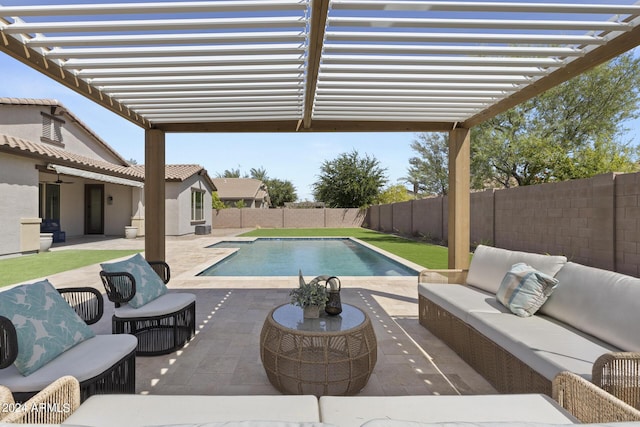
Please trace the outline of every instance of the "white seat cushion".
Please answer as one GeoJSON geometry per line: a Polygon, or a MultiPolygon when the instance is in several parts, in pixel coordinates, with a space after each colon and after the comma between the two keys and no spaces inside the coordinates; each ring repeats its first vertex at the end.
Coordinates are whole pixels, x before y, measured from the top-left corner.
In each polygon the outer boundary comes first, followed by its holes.
{"type": "Polygon", "coordinates": [[[270,396],[238,396],[118,395],[94,395],[85,401],[63,424],[85,424],[97,427],[127,426],[132,427],[156,425],[205,423],[228,421],[265,420],[299,422],[320,422],[317,398],[309,395],[293,396],[274,395],[270,396]]]}
{"type": "Polygon", "coordinates": [[[73,376],[81,382],[95,377],[114,365],[125,356],[134,351],[137,345],[137,338],[131,335],[121,334],[123,335],[97,335],[73,347],[62,354],[30,375],[25,377],[13,366],[0,370],[0,384],[6,386],[13,392],[29,392],[41,390],[62,376],[69,375],[73,376]]]}
{"type": "Polygon", "coordinates": [[[188,293],[176,293],[170,292],[159,297],[139,308],[135,308],[127,304],[115,309],[115,317],[122,318],[154,317],[177,312],[190,304],[196,300],[196,295],[188,293]]]}
{"type": "Polygon", "coordinates": [[[561,408],[548,396],[537,394],[512,394],[510,395],[496,395],[400,396],[321,396],[320,401],[320,413],[322,421],[344,427],[358,427],[369,420],[381,418],[390,418],[396,420],[409,420],[423,422],[468,421],[491,421],[500,422],[528,420],[542,423],[571,424],[575,419],[561,408]]]}
{"type": "Polygon", "coordinates": [[[419,294],[438,305],[463,321],[467,320],[468,313],[474,311],[492,313],[509,313],[509,309],[505,307],[497,301],[495,295],[471,286],[451,284],[422,283],[417,286],[419,294]]]}
{"type": "Polygon", "coordinates": [[[509,250],[479,245],[474,252],[467,277],[467,284],[477,287],[492,293],[495,295],[505,275],[515,263],[524,263],[533,267],[537,270],[552,277],[556,275],[567,261],[566,257],[562,256],[553,256],[509,250]]]}
{"type": "Polygon", "coordinates": [[[525,318],[510,314],[497,314],[474,312],[469,314],[467,323],[494,342],[528,365],[547,379],[552,380],[559,372],[567,370],[575,373],[587,379],[591,379],[593,362],[604,353],[620,350],[599,340],[545,316],[537,315],[525,318]]]}

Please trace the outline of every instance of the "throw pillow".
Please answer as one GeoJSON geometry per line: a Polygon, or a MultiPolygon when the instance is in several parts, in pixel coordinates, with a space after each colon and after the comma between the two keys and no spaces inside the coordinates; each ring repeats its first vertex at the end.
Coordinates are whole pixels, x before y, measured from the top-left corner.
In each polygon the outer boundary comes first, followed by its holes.
{"type": "Polygon", "coordinates": [[[11,320],[16,330],[18,345],[18,356],[14,363],[17,369],[22,375],[26,376],[34,372],[70,348],[87,339],[91,338],[96,335],[77,314],[68,303],[48,281],[44,281],[22,285],[0,293],[0,313],[11,320]]]}
{"type": "Polygon", "coordinates": [[[533,315],[545,302],[558,284],[558,280],[550,276],[538,271],[534,268],[524,263],[518,263],[513,265],[510,271],[505,275],[497,292],[496,297],[498,301],[508,308],[515,314],[521,317],[527,317],[533,315]]]}
{"type": "Polygon", "coordinates": [[[154,300],[167,292],[166,286],[160,277],[139,253],[126,260],[112,263],[105,263],[100,265],[105,272],[117,273],[118,272],[126,272],[132,274],[135,280],[136,286],[136,292],[134,296],[128,303],[131,307],[138,308],[154,300]]]}

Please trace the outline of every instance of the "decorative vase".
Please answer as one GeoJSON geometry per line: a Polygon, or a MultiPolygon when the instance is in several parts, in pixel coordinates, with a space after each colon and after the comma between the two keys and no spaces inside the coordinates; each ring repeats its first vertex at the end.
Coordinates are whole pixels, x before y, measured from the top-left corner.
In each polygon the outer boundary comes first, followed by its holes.
{"type": "Polygon", "coordinates": [[[303,308],[303,317],[306,318],[310,319],[315,318],[319,318],[319,315],[320,307],[316,305],[311,305],[313,306],[307,306],[303,308]]]}
{"type": "Polygon", "coordinates": [[[326,282],[328,299],[325,308],[325,312],[330,315],[339,315],[342,311],[341,299],[340,295],[341,285],[340,280],[336,277],[330,277],[326,282]]]}
{"type": "Polygon", "coordinates": [[[53,240],[53,233],[40,233],[40,245],[39,252],[45,252],[49,251],[50,247],[52,246],[53,240]]]}
{"type": "Polygon", "coordinates": [[[137,227],[131,226],[125,226],[125,237],[128,239],[134,239],[137,237],[138,229],[137,227]]]}

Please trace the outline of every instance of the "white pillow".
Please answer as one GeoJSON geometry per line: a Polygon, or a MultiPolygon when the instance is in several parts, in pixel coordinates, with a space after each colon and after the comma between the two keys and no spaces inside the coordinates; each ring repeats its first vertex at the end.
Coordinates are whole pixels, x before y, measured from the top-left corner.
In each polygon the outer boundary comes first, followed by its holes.
{"type": "Polygon", "coordinates": [[[537,270],[534,268],[524,263],[517,263],[506,273],[496,294],[496,299],[515,314],[521,317],[528,317],[532,315],[541,307],[551,294],[558,284],[558,280],[537,270]]]}

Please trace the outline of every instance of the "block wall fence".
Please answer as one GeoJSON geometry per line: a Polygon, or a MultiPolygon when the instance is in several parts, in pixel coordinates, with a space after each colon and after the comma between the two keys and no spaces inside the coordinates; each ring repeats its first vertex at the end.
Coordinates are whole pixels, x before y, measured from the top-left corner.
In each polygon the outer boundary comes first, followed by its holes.
{"type": "MultiPolygon", "coordinates": [[[[586,179],[471,193],[471,245],[484,244],[514,250],[565,255],[570,261],[640,277],[640,173],[627,174],[605,174],[586,179]]],[[[363,225],[374,230],[396,233],[439,241],[446,241],[448,229],[448,201],[446,196],[392,204],[372,206],[367,212],[363,225]]]]}
{"type": "Polygon", "coordinates": [[[212,216],[212,228],[338,228],[362,227],[366,212],[359,209],[248,209],[228,208],[217,211],[213,209],[212,216]]]}

